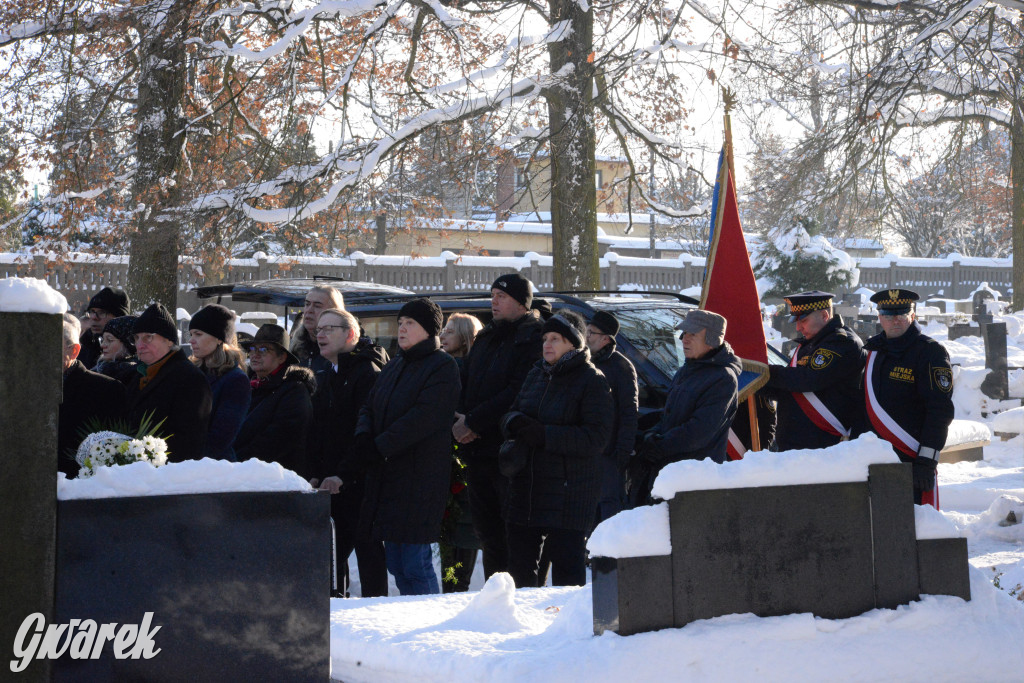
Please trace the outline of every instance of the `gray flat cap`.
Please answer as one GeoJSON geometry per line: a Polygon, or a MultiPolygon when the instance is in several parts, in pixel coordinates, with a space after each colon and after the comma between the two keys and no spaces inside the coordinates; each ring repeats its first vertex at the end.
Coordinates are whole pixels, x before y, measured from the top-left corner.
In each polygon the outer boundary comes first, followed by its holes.
{"type": "Polygon", "coordinates": [[[721,315],[705,310],[694,309],[688,312],[686,318],[676,325],[675,329],[684,332],[695,333],[702,329],[706,330],[705,338],[707,343],[713,347],[719,347],[724,341],[724,337],[727,324],[726,319],[721,315]]]}

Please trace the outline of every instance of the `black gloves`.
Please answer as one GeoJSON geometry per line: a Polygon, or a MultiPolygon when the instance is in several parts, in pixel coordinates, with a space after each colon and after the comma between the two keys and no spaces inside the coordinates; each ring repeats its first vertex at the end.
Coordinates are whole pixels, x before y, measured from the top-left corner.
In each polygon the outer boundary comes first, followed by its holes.
{"type": "Polygon", "coordinates": [[[915,492],[922,492],[931,491],[935,488],[936,478],[937,460],[919,454],[912,462],[912,468],[913,484],[915,492]]]}
{"type": "Polygon", "coordinates": [[[362,462],[366,462],[379,459],[379,453],[376,448],[372,434],[368,432],[362,432],[354,436],[352,443],[352,455],[354,460],[362,462]]]}
{"type": "Polygon", "coordinates": [[[635,457],[647,463],[657,465],[663,463],[666,458],[662,436],[652,432],[646,434],[643,441],[638,449],[635,457]]]}
{"type": "Polygon", "coordinates": [[[523,416],[513,421],[513,424],[519,423],[521,426],[517,425],[516,438],[524,441],[532,447],[542,449],[545,444],[546,438],[544,425],[534,419],[527,416],[523,416]]]}
{"type": "Polygon", "coordinates": [[[519,430],[535,420],[524,414],[518,413],[504,425],[509,436],[513,438],[517,438],[519,430]]]}

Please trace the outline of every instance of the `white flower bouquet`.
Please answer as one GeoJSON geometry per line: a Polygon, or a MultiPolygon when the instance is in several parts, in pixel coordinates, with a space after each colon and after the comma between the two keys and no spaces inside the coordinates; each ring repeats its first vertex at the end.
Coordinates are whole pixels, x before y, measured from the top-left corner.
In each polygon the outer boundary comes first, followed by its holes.
{"type": "Polygon", "coordinates": [[[167,464],[167,445],[164,439],[150,435],[134,438],[112,431],[94,432],[84,439],[76,453],[76,460],[81,467],[79,477],[91,477],[99,467],[129,464],[135,462],[147,462],[156,467],[167,464]]]}

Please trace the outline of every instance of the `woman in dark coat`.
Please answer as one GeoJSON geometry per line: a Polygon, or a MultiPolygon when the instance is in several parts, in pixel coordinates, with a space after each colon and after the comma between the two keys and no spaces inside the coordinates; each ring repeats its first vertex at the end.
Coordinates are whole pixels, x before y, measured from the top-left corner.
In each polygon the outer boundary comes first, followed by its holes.
{"type": "Polygon", "coordinates": [[[125,386],[139,379],[137,368],[138,364],[133,338],[133,327],[137,316],[127,315],[109,320],[105,325],[99,339],[101,353],[94,367],[93,371],[118,380],[125,386]]]}
{"type": "Polygon", "coordinates": [[[163,423],[157,431],[158,435],[167,435],[168,461],[175,462],[201,458],[207,434],[212,402],[209,385],[202,372],[193,365],[177,343],[178,335],[173,317],[162,304],[154,303],[134,322],[133,337],[139,360],[139,377],[128,385],[127,416],[130,422],[137,425],[148,415],[152,415],[152,424],[163,423]]]}
{"type": "Polygon", "coordinates": [[[359,416],[353,448],[353,454],[367,464],[366,488],[360,518],[360,532],[372,540],[384,541],[387,565],[402,595],[439,593],[438,579],[432,564],[430,544],[439,540],[441,524],[449,488],[451,448],[451,424],[460,392],[459,370],[455,360],[441,350],[438,338],[443,319],[440,307],[427,299],[416,299],[404,305],[399,313],[398,356],[385,366],[359,416]]]}
{"type": "Polygon", "coordinates": [[[234,461],[236,457],[233,447],[234,441],[249,408],[251,393],[250,383],[245,370],[245,356],[237,344],[234,313],[222,305],[212,304],[202,308],[193,316],[189,324],[192,361],[205,375],[210,385],[212,396],[212,408],[210,425],[204,452],[205,457],[234,461]]]}
{"type": "Polygon", "coordinates": [[[585,585],[585,535],[591,527],[600,492],[598,461],[606,448],[614,418],[614,407],[608,381],[592,364],[584,342],[586,330],[582,317],[570,311],[560,311],[544,323],[543,357],[530,372],[502,425],[506,436],[514,441],[503,446],[505,455],[512,449],[526,449],[516,473],[503,462],[503,470],[510,478],[506,517],[510,572],[518,587],[538,587],[538,565],[543,551],[553,565],[553,585],[585,585]]]}
{"type": "Polygon", "coordinates": [[[312,416],[311,397],[316,387],[313,371],[299,365],[297,359],[287,349],[287,334],[283,328],[275,324],[266,324],[260,327],[252,341],[242,343],[249,355],[250,367],[257,378],[251,382],[252,390],[249,412],[242,424],[235,441],[235,452],[239,461],[255,458],[267,462],[276,462],[309,480],[312,476],[307,460],[307,436],[312,416]]]}

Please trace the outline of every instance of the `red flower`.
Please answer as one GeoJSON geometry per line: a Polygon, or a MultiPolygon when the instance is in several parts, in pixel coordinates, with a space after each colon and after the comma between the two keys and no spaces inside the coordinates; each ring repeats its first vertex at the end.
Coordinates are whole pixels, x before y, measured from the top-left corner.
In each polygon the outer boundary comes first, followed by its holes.
{"type": "Polygon", "coordinates": [[[452,495],[456,495],[460,493],[466,488],[466,484],[459,482],[453,482],[450,487],[452,495]]]}

